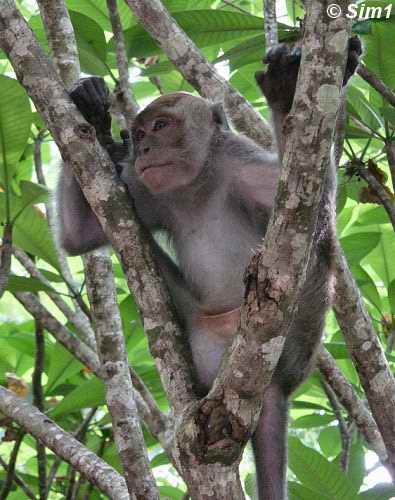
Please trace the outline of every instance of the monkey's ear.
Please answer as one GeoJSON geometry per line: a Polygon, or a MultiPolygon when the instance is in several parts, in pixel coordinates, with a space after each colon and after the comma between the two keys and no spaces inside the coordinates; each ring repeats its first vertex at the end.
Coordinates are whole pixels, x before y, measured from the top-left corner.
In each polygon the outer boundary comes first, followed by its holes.
{"type": "Polygon", "coordinates": [[[228,122],[222,103],[219,102],[214,104],[211,107],[213,115],[213,119],[215,123],[219,124],[223,130],[230,130],[229,122],[228,122]]]}

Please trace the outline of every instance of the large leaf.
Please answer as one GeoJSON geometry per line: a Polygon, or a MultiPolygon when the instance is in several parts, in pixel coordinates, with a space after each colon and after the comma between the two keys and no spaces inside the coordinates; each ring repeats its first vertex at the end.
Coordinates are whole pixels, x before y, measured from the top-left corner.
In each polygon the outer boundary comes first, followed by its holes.
{"type": "Polygon", "coordinates": [[[371,29],[370,34],[364,37],[365,49],[364,61],[368,68],[372,71],[387,85],[394,90],[395,86],[395,67],[393,59],[393,53],[391,48],[395,46],[395,21],[392,17],[391,19],[378,21],[371,23],[371,29]]]}
{"type": "MultiPolygon", "coordinates": [[[[105,31],[112,32],[111,23],[108,16],[107,0],[67,0],[66,3],[68,8],[73,11],[83,14],[96,22],[105,31]]],[[[123,28],[127,29],[136,22],[131,11],[125,2],[121,0],[117,2],[118,10],[123,28]]],[[[73,15],[72,11],[71,15],[73,15]]]]}
{"type": "Polygon", "coordinates": [[[28,97],[24,89],[17,80],[1,75],[0,76],[0,182],[4,187],[8,180],[9,183],[15,171],[15,167],[25,149],[29,136],[32,120],[32,114],[28,97]]]}
{"type": "Polygon", "coordinates": [[[105,63],[107,51],[107,45],[104,33],[101,27],[92,19],[82,14],[75,12],[71,12],[70,15],[71,20],[75,32],[79,55],[80,62],[82,71],[86,73],[103,76],[108,73],[105,63]]]}
{"type": "Polygon", "coordinates": [[[358,263],[372,251],[379,244],[381,236],[380,232],[373,231],[367,232],[355,233],[341,238],[340,242],[348,261],[351,263],[358,263]]]}
{"type": "MultiPolygon", "coordinates": [[[[31,205],[23,210],[23,216],[18,217],[14,225],[13,236],[13,243],[27,252],[43,259],[54,267],[58,269],[59,265],[52,237],[49,230],[47,221],[41,211],[31,205]]],[[[11,196],[11,208],[14,215],[18,213],[22,208],[26,206],[26,202],[23,197],[11,196]]],[[[0,193],[0,220],[5,221],[5,197],[4,193],[0,193]]]]}
{"type": "Polygon", "coordinates": [[[30,292],[47,291],[53,291],[51,288],[45,285],[35,278],[29,277],[17,276],[11,274],[8,281],[7,286],[7,290],[13,293],[28,291],[30,292]]]}
{"type": "Polygon", "coordinates": [[[339,469],[337,465],[330,462],[318,452],[305,446],[296,438],[291,437],[288,441],[289,449],[289,467],[296,476],[303,486],[316,492],[318,498],[322,498],[322,492],[326,493],[330,499],[343,500],[355,500],[358,498],[357,491],[355,487],[344,473],[339,469]]]}
{"type": "MultiPolygon", "coordinates": [[[[317,500],[317,492],[307,488],[298,483],[289,480],[288,484],[289,496],[289,500],[317,500]]],[[[319,497],[320,500],[335,500],[326,492],[321,490],[319,497]]]]}
{"type": "Polygon", "coordinates": [[[60,343],[56,342],[53,346],[50,356],[50,364],[47,383],[45,388],[48,395],[58,386],[66,381],[71,376],[80,371],[83,367],[82,363],[80,362],[65,349],[60,343]]]}
{"type": "MultiPolygon", "coordinates": [[[[263,46],[263,37],[262,33],[263,19],[258,17],[230,11],[212,10],[190,10],[192,11],[176,12],[173,17],[181,27],[194,42],[200,47],[205,47],[217,44],[231,40],[249,37],[255,34],[261,34],[261,46],[263,46]]],[[[139,24],[125,31],[125,35],[128,57],[133,57],[140,58],[160,53],[160,49],[144,29],[139,24]]]]}
{"type": "Polygon", "coordinates": [[[88,380],[80,385],[65,397],[51,412],[51,417],[58,417],[67,413],[72,412],[86,408],[90,408],[104,404],[105,401],[104,388],[103,382],[96,378],[92,378],[94,379],[88,380]]]}

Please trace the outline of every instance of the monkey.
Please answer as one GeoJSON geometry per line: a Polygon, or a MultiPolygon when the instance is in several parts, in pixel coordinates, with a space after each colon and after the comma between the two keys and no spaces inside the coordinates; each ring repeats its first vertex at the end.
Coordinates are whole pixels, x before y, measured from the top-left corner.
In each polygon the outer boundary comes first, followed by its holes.
{"type": "MultiPolygon", "coordinates": [[[[180,92],[159,97],[136,116],[131,133],[133,156],[129,153],[126,134],[122,144],[115,143],[111,135],[111,118],[109,112],[109,92],[101,78],[91,77],[80,80],[70,94],[82,114],[95,128],[98,139],[107,150],[128,190],[139,219],[150,236],[163,230],[171,241],[176,257],[175,261],[151,238],[154,257],[168,287],[179,321],[186,334],[192,355],[196,380],[203,394],[209,390],[218,371],[221,361],[237,330],[244,293],[243,274],[253,254],[262,243],[273,207],[285,141],[282,125],[292,106],[301,56],[300,51],[281,44],[268,52],[264,60],[267,70],[254,75],[271,109],[277,152],[267,151],[246,137],[232,131],[222,107],[199,97],[180,92]]],[[[333,163],[326,178],[319,210],[319,219],[305,282],[302,287],[298,307],[281,356],[271,382],[264,393],[262,410],[252,441],[256,465],[259,500],[284,500],[287,496],[286,480],[288,400],[293,391],[304,381],[314,367],[315,355],[321,340],[326,312],[329,306],[335,235],[334,221],[336,184],[336,173],[333,163]]],[[[60,243],[69,254],[78,255],[107,244],[107,239],[73,175],[65,166],[62,170],[57,190],[60,230],[60,243]]],[[[343,80],[344,86],[357,67],[361,50],[358,38],[350,38],[347,66],[343,80]]]]}

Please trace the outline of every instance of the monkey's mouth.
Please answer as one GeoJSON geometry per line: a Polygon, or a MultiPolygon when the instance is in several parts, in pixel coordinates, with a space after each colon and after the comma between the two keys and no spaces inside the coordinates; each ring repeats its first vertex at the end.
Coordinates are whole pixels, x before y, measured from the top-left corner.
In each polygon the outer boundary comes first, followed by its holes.
{"type": "Polygon", "coordinates": [[[170,163],[155,164],[151,164],[145,165],[140,168],[140,175],[144,175],[147,171],[150,171],[154,169],[159,169],[173,166],[173,163],[169,162],[170,163]]]}

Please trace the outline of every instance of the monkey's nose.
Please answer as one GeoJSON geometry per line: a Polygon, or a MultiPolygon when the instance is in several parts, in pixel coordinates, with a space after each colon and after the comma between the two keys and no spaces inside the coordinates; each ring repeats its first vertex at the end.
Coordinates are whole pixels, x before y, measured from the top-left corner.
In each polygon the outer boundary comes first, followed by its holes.
{"type": "Polygon", "coordinates": [[[143,148],[143,154],[147,154],[150,150],[150,147],[147,147],[143,148]]]}

